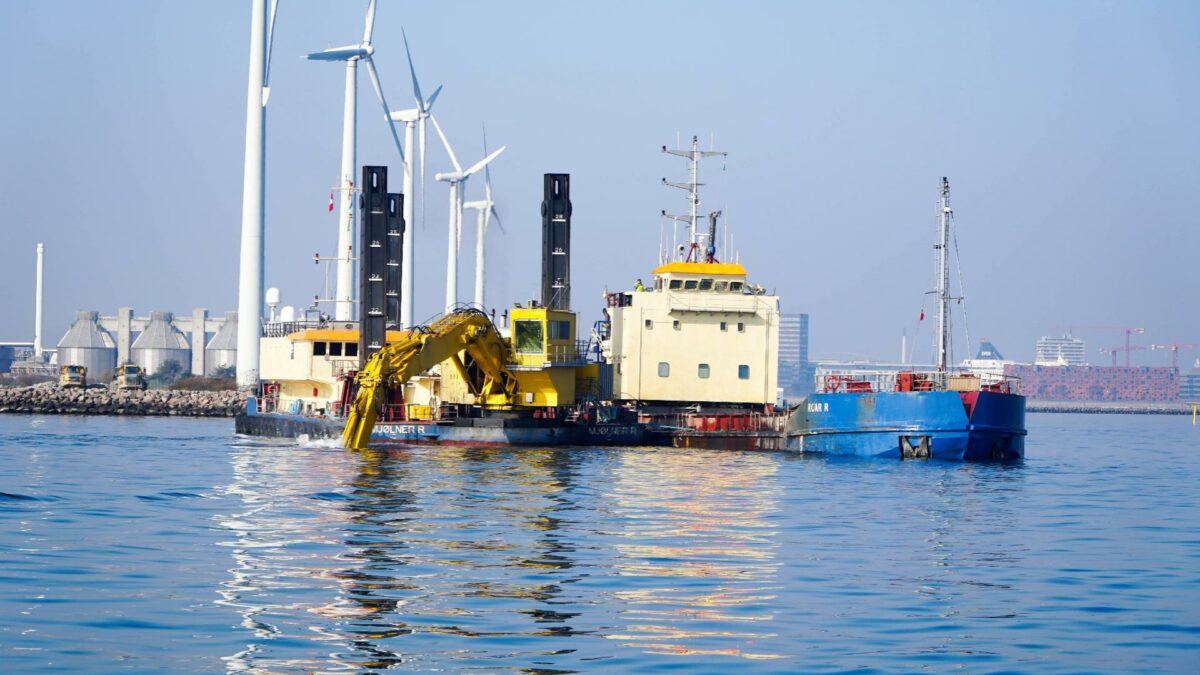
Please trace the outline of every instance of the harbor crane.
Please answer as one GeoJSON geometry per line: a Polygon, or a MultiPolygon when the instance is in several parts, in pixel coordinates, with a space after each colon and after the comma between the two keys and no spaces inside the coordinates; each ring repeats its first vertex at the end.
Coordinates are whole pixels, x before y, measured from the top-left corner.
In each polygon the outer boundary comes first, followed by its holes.
{"type": "Polygon", "coordinates": [[[1117,367],[1117,354],[1121,352],[1125,352],[1125,367],[1130,367],[1130,353],[1133,351],[1143,351],[1148,349],[1147,347],[1134,345],[1133,347],[1128,345],[1123,347],[1100,348],[1099,352],[1103,354],[1111,354],[1112,358],[1112,367],[1117,367]]]}
{"type": "Polygon", "coordinates": [[[1125,332],[1125,348],[1100,349],[1102,353],[1113,353],[1113,366],[1116,367],[1116,352],[1112,349],[1118,349],[1125,352],[1125,367],[1130,367],[1130,355],[1131,351],[1145,350],[1144,346],[1136,349],[1131,345],[1131,334],[1145,334],[1145,328],[1139,327],[1104,325],[1080,325],[1060,324],[1059,327],[1065,327],[1070,335],[1077,331],[1102,331],[1125,332]]]}
{"type": "Polygon", "coordinates": [[[1150,346],[1150,350],[1158,350],[1167,349],[1171,351],[1171,358],[1172,368],[1178,369],[1178,354],[1181,349],[1200,349],[1200,343],[1169,343],[1165,344],[1154,344],[1150,346]]]}

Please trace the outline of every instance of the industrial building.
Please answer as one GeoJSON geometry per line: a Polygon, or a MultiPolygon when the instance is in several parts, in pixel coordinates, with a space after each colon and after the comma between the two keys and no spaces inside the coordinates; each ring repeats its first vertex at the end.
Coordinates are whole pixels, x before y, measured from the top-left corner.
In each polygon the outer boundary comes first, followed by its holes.
{"type": "Polygon", "coordinates": [[[59,343],[55,361],[56,365],[81,365],[87,367],[90,380],[101,381],[111,378],[117,364],[134,363],[142,367],[148,375],[157,374],[168,361],[178,362],[182,374],[213,375],[219,367],[236,366],[236,346],[237,312],[227,312],[222,319],[209,318],[207,309],[196,308],[190,316],[179,317],[170,312],[156,311],[145,317],[135,317],[132,307],[118,308],[116,316],[102,316],[96,311],[79,311],[74,323],[59,343]]]}

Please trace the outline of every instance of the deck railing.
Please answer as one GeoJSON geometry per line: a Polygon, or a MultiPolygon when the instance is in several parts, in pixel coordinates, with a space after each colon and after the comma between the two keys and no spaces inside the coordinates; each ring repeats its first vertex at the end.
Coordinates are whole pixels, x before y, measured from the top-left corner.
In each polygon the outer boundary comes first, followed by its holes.
{"type": "Polygon", "coordinates": [[[963,370],[953,370],[944,372],[930,371],[906,371],[884,370],[876,371],[847,369],[843,371],[826,371],[816,374],[815,390],[821,393],[850,392],[938,391],[989,391],[1018,394],[1022,391],[1020,378],[999,373],[985,372],[979,373],[963,370]]]}

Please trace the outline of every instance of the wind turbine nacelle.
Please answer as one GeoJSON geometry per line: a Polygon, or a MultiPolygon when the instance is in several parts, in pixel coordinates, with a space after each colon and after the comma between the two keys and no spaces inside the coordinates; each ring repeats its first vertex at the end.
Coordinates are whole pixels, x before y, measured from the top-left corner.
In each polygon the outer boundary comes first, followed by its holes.
{"type": "Polygon", "coordinates": [[[452,182],[460,180],[463,176],[462,172],[450,172],[448,173],[438,173],[434,175],[436,181],[448,181],[452,182]]]}
{"type": "Polygon", "coordinates": [[[308,54],[306,58],[309,60],[324,61],[342,61],[357,58],[369,57],[373,52],[373,48],[369,45],[350,45],[308,54]]]}
{"type": "Polygon", "coordinates": [[[405,109],[407,110],[392,111],[389,116],[392,121],[409,123],[412,122],[416,122],[420,116],[420,111],[416,109],[405,109]]]}

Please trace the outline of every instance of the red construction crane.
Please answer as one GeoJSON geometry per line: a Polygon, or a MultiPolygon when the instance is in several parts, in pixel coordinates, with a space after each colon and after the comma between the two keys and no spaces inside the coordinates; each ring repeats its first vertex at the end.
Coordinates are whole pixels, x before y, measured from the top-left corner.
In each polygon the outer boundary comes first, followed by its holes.
{"type": "MultiPolygon", "coordinates": [[[[1136,333],[1139,334],[1145,333],[1145,329],[1140,327],[1104,325],[1074,325],[1060,324],[1059,327],[1065,327],[1070,334],[1077,330],[1082,331],[1112,331],[1125,333],[1125,346],[1123,350],[1125,353],[1125,366],[1130,368],[1130,355],[1132,351],[1144,350],[1144,347],[1134,349],[1131,344],[1131,335],[1136,333]]],[[[1116,352],[1113,352],[1113,366],[1116,366],[1116,352]]],[[[1111,350],[1102,349],[1102,353],[1107,353],[1111,350]]]]}
{"type": "Polygon", "coordinates": [[[1155,344],[1150,346],[1151,350],[1169,349],[1171,352],[1172,367],[1178,369],[1178,353],[1180,349],[1200,349],[1200,343],[1169,343],[1167,344],[1155,344]]]}
{"type": "Polygon", "coordinates": [[[1117,367],[1117,353],[1124,352],[1126,355],[1126,367],[1130,367],[1130,352],[1147,350],[1148,348],[1144,346],[1127,346],[1123,347],[1099,348],[1100,353],[1108,353],[1112,355],[1112,367],[1117,367]]]}

